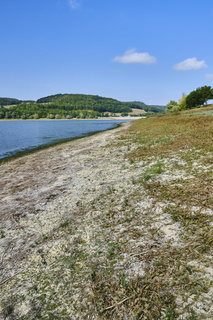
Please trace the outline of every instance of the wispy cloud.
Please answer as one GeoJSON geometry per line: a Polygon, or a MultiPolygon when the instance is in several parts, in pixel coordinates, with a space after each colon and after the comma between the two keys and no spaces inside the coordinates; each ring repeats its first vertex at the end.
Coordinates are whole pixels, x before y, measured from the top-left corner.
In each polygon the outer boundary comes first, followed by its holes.
{"type": "Polygon", "coordinates": [[[133,49],[129,49],[121,56],[117,56],[114,58],[113,59],[114,62],[116,62],[124,64],[153,64],[157,61],[155,57],[146,52],[140,53],[135,51],[137,50],[133,49]]]}
{"type": "Polygon", "coordinates": [[[78,9],[80,6],[80,0],[68,0],[68,3],[71,9],[78,9]]]}
{"type": "Polygon", "coordinates": [[[206,74],[205,77],[207,80],[213,80],[213,74],[206,74]]]}
{"type": "Polygon", "coordinates": [[[197,70],[202,69],[207,67],[207,65],[204,60],[198,61],[197,58],[193,57],[194,58],[189,58],[179,63],[174,65],[174,69],[179,71],[186,70],[197,70]]]}

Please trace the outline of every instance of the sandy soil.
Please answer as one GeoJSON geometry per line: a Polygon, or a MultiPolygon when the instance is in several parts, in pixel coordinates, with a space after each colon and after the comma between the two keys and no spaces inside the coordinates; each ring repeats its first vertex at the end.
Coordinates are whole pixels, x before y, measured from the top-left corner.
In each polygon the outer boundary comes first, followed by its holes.
{"type": "Polygon", "coordinates": [[[110,183],[116,171],[115,159],[111,159],[111,155],[107,149],[102,148],[111,142],[119,133],[130,125],[130,123],[125,123],[119,128],[101,133],[81,139],[79,139],[43,150],[6,163],[0,166],[0,204],[1,208],[0,217],[0,229],[2,233],[0,252],[4,257],[4,268],[3,278],[15,273],[20,267],[16,261],[15,257],[19,256],[19,262],[30,250],[30,244],[34,243],[42,234],[46,234],[50,232],[62,221],[66,218],[67,213],[62,210],[57,211],[57,207],[61,206],[64,197],[71,194],[71,198],[70,205],[72,209],[78,206],[80,202],[91,201],[103,184],[110,183]],[[87,194],[90,188],[92,194],[87,194]]]}

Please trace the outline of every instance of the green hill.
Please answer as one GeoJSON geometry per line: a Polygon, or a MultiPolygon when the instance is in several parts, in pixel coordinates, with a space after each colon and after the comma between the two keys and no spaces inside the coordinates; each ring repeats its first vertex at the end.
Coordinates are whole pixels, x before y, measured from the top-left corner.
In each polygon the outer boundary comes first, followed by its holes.
{"type": "Polygon", "coordinates": [[[0,97],[0,106],[4,106],[13,105],[21,104],[22,102],[23,101],[13,98],[0,97]]]}
{"type": "Polygon", "coordinates": [[[60,107],[66,110],[91,110],[99,112],[109,112],[118,113],[127,112],[131,112],[131,104],[123,102],[110,98],[101,97],[97,95],[74,94],[55,94],[57,95],[48,96],[37,100],[37,103],[50,103],[52,107],[60,107]]]}
{"type": "Polygon", "coordinates": [[[7,98],[0,98],[0,118],[13,119],[35,119],[44,118],[55,119],[88,118],[94,118],[118,114],[127,114],[132,112],[132,108],[141,109],[153,113],[163,113],[165,107],[159,106],[148,106],[142,102],[122,102],[112,98],[101,97],[97,95],[75,94],[58,94],[54,95],[48,96],[38,99],[36,102],[32,101],[22,101],[17,99],[7,98]],[[12,105],[9,109],[7,105],[12,105]]]}
{"type": "Polygon", "coordinates": [[[32,100],[21,100],[14,98],[0,97],[0,107],[16,105],[23,103],[35,102],[32,100]]]}
{"type": "Polygon", "coordinates": [[[147,105],[144,103],[139,101],[135,101],[130,103],[135,106],[134,107],[134,108],[139,109],[141,109],[147,112],[156,113],[164,113],[166,108],[166,106],[160,105],[147,105]]]}

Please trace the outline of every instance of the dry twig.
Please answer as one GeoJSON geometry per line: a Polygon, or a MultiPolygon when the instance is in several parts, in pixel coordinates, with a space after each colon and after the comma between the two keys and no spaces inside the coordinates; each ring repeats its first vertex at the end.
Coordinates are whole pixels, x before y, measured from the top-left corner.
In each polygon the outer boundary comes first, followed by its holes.
{"type": "Polygon", "coordinates": [[[121,302],[116,303],[113,305],[106,308],[102,311],[102,313],[106,311],[114,308],[117,307],[117,306],[122,304],[126,301],[132,298],[133,298],[134,295],[133,295],[129,297],[124,299],[125,300],[119,301],[121,302]]]}

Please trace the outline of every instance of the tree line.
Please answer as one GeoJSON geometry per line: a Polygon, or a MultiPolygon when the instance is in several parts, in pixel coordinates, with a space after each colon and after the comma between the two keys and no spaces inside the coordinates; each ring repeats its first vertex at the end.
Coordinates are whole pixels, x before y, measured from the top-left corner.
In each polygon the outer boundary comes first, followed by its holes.
{"type": "Polygon", "coordinates": [[[53,119],[70,119],[75,118],[80,119],[91,118],[106,117],[110,115],[107,113],[101,113],[96,111],[80,110],[68,110],[60,108],[55,106],[51,107],[52,106],[39,105],[35,103],[30,103],[26,104],[22,104],[10,108],[0,107],[0,119],[38,119],[42,118],[53,119]]]}
{"type": "Polygon", "coordinates": [[[213,99],[213,88],[210,87],[212,86],[202,86],[204,87],[199,87],[195,90],[189,93],[188,95],[184,94],[182,96],[178,101],[170,100],[170,102],[166,105],[167,109],[167,111],[176,112],[178,111],[190,109],[202,107],[204,105],[209,101],[207,100],[213,99]]]}

